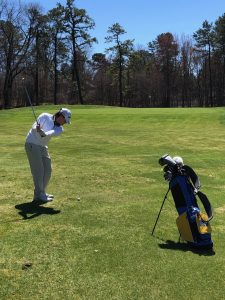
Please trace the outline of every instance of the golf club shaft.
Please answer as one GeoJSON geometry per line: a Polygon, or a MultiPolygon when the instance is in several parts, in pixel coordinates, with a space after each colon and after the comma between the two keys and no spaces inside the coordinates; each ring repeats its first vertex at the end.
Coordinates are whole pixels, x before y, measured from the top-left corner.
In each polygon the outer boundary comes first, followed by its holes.
{"type": "Polygon", "coordinates": [[[27,95],[27,97],[29,101],[30,106],[31,106],[34,117],[37,124],[38,124],[37,117],[34,110],[30,97],[26,87],[24,87],[27,95]]]}

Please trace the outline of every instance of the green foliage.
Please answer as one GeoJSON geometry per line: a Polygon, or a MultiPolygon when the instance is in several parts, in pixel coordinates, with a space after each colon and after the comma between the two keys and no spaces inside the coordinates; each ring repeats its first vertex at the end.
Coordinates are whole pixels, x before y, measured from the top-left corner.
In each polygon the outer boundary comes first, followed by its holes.
{"type": "Polygon", "coordinates": [[[215,37],[217,48],[217,50],[221,51],[224,56],[225,42],[225,14],[224,14],[216,20],[215,25],[215,29],[214,27],[215,33],[215,37]]]}
{"type": "Polygon", "coordinates": [[[114,43],[116,44],[112,46],[105,50],[115,52],[115,56],[121,59],[121,57],[126,56],[128,56],[130,52],[131,52],[133,48],[133,44],[134,40],[126,40],[122,41],[121,38],[122,35],[126,34],[126,32],[123,28],[119,23],[116,23],[109,27],[107,32],[109,35],[105,38],[105,42],[108,43],[114,43]]]}
{"type": "MultiPolygon", "coordinates": [[[[27,160],[23,147],[26,133],[34,120],[30,108],[8,110],[0,111],[0,115],[3,126],[0,135],[1,156],[0,161],[1,192],[0,199],[0,271],[0,299],[159,299],[197,299],[200,292],[203,299],[223,299],[223,288],[225,273],[223,268],[224,256],[224,217],[225,207],[223,198],[224,190],[224,170],[225,110],[221,108],[217,109],[137,109],[85,106],[71,106],[72,114],[72,125],[66,126],[63,135],[51,140],[49,146],[53,167],[53,175],[48,192],[55,194],[55,201],[37,208],[29,206],[32,196],[32,182],[27,160]],[[179,248],[168,249],[165,240],[177,241],[178,235],[175,223],[176,215],[171,194],[165,204],[156,229],[156,238],[150,234],[167,188],[158,159],[165,153],[182,156],[186,164],[191,165],[200,177],[203,192],[208,195],[214,208],[214,217],[212,224],[216,255],[212,256],[201,255],[179,248]]],[[[55,106],[41,106],[36,109],[38,114],[44,111],[55,113],[55,106]]]]}
{"type": "Polygon", "coordinates": [[[198,29],[193,35],[194,39],[196,40],[197,46],[198,47],[204,47],[212,45],[213,43],[215,33],[213,31],[213,24],[208,22],[207,20],[203,22],[202,27],[203,28],[198,29]]]}

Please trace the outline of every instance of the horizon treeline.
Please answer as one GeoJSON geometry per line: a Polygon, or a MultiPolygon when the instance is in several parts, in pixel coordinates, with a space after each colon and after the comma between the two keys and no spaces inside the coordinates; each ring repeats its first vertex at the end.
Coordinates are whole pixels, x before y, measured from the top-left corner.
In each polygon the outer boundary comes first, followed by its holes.
{"type": "Polygon", "coordinates": [[[221,15],[213,24],[203,20],[202,26],[191,37],[183,35],[178,37],[169,32],[159,34],[156,38],[143,47],[137,47],[134,40],[124,39],[125,30],[118,22],[109,26],[105,40],[105,53],[92,53],[92,46],[98,41],[92,34],[95,27],[94,19],[90,17],[85,9],[76,7],[76,0],[67,0],[65,6],[58,3],[55,7],[44,14],[40,6],[36,1],[27,5],[21,1],[0,0],[0,109],[25,106],[29,104],[26,92],[27,90],[34,105],[45,103],[62,104],[94,104],[133,107],[213,107],[225,105],[225,14],[221,15]]]}

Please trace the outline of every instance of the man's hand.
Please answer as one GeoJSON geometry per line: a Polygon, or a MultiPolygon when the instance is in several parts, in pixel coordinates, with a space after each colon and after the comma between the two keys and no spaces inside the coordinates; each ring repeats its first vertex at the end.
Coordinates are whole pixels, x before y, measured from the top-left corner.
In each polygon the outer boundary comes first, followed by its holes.
{"type": "Polygon", "coordinates": [[[40,128],[40,124],[37,124],[36,129],[38,133],[39,133],[41,137],[45,137],[46,135],[44,131],[40,128]]]}

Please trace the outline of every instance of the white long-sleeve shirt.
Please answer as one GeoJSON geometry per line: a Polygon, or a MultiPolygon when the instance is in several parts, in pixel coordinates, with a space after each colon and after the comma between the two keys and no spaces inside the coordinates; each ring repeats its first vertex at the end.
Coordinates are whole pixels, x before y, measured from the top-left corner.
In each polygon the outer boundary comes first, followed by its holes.
{"type": "Polygon", "coordinates": [[[26,143],[30,143],[42,146],[47,148],[47,145],[52,136],[56,136],[62,133],[63,131],[63,126],[57,126],[54,124],[53,115],[52,115],[48,113],[42,113],[37,119],[39,125],[40,123],[40,127],[44,132],[46,136],[45,137],[41,137],[39,133],[38,133],[36,129],[37,123],[35,122],[32,126],[32,127],[28,133],[26,139],[26,143]]]}

